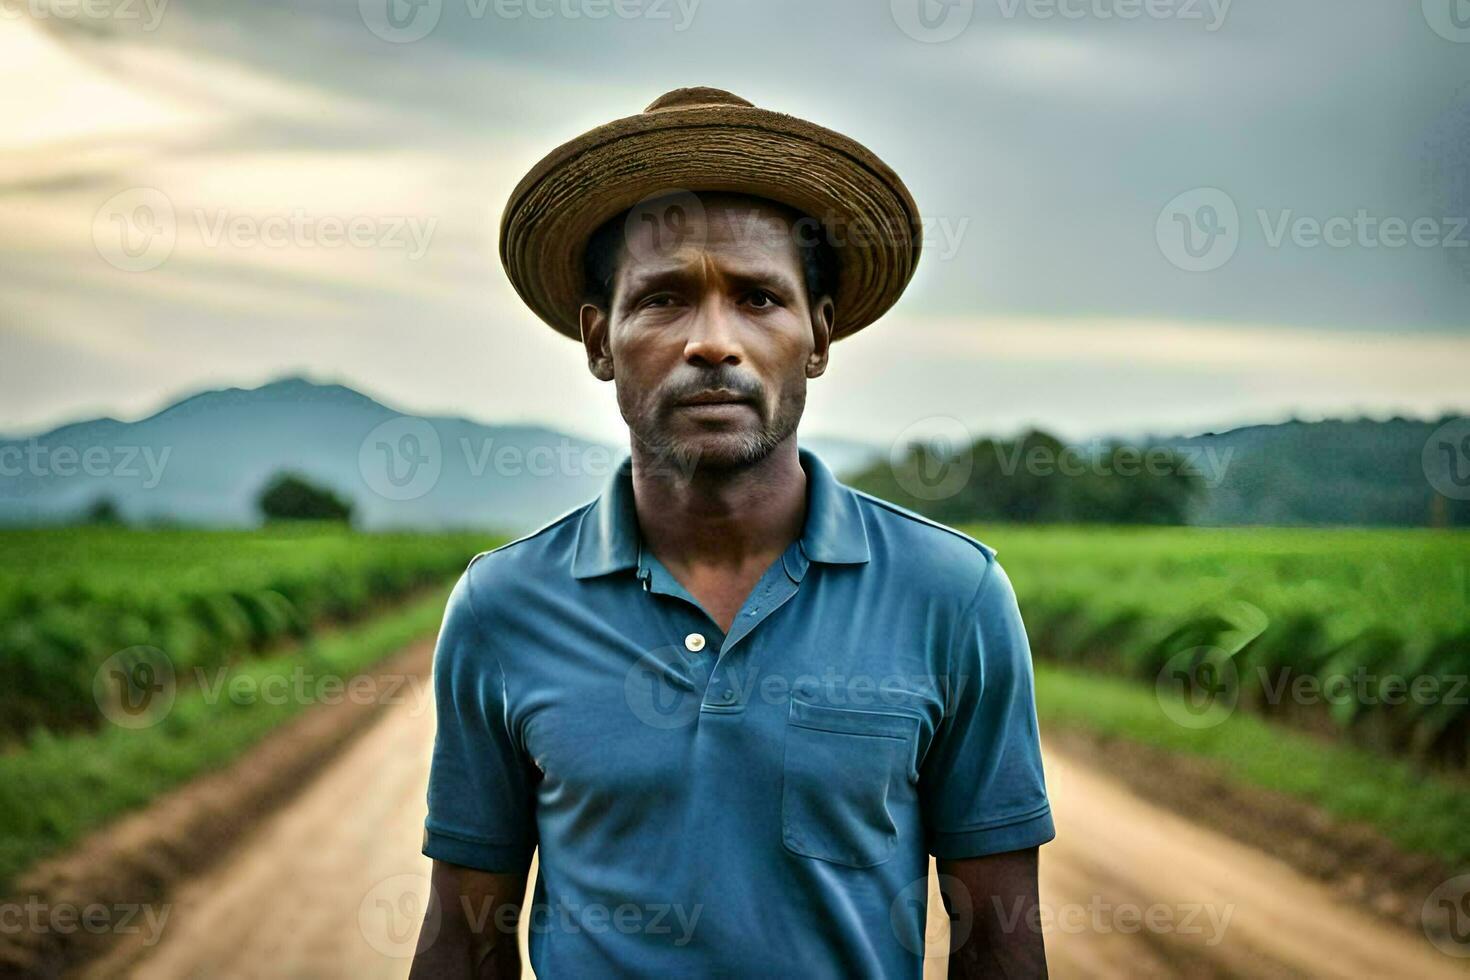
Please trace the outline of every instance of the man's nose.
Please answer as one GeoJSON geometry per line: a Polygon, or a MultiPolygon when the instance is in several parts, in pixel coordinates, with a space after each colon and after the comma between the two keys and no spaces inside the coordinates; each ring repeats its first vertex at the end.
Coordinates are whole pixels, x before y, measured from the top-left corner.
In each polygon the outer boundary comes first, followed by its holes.
{"type": "Polygon", "coordinates": [[[685,348],[686,362],[706,366],[716,366],[722,364],[739,364],[743,359],[734,312],[722,296],[708,296],[701,302],[691,318],[685,348]]]}

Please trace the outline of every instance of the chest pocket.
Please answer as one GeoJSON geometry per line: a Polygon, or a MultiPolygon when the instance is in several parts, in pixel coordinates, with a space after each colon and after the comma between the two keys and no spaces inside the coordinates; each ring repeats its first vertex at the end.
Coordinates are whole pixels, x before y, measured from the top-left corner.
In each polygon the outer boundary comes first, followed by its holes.
{"type": "Polygon", "coordinates": [[[816,705],[793,698],[786,728],[783,766],[782,829],[785,848],[797,854],[852,867],[870,867],[888,860],[896,849],[897,831],[889,806],[890,796],[905,788],[904,783],[917,778],[913,770],[919,720],[910,715],[816,705]]]}

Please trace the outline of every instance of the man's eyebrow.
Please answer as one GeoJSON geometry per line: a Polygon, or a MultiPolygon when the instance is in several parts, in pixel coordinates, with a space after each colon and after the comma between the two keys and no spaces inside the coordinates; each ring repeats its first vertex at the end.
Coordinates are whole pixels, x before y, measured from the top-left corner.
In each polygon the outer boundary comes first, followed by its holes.
{"type": "Polygon", "coordinates": [[[771,286],[781,291],[794,292],[799,288],[799,281],[785,270],[775,266],[761,265],[754,265],[730,271],[729,277],[740,286],[771,286]]]}
{"type": "Polygon", "coordinates": [[[688,283],[693,277],[692,269],[682,265],[655,268],[639,271],[630,271],[619,293],[620,297],[625,301],[656,289],[676,287],[688,283]]]}
{"type": "MultiPolygon", "coordinates": [[[[675,288],[687,284],[698,277],[694,266],[683,264],[670,264],[651,268],[630,270],[620,292],[621,298],[630,299],[660,288],[675,288]]],[[[753,262],[724,270],[725,274],[738,288],[765,287],[795,295],[802,283],[783,267],[763,262],[753,262]]]]}

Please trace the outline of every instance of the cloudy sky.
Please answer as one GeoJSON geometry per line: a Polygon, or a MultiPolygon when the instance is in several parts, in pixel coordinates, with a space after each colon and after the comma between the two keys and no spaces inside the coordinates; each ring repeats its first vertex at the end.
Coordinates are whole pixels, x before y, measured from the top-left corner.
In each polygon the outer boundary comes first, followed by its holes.
{"type": "Polygon", "coordinates": [[[925,257],[903,301],[879,323],[835,346],[828,376],[813,383],[803,432],[886,439],[927,418],[950,415],[983,432],[1040,424],[1070,435],[1191,431],[1292,416],[1433,414],[1470,407],[1470,2],[1454,0],[633,0],[0,0],[0,431],[20,434],[89,415],[137,417],[197,388],[257,384],[288,373],[351,384],[409,411],[544,422],[589,436],[625,441],[611,388],[588,376],[578,345],[551,332],[517,302],[494,251],[500,210],[517,178],[554,145],[680,85],[710,84],[853,135],[886,159],[909,184],[926,222],[925,257]]]}

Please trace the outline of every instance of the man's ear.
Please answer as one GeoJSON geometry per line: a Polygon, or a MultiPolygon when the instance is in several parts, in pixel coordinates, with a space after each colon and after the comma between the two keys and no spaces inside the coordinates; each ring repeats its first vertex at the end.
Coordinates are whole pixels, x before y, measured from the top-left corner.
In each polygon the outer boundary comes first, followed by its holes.
{"type": "Polygon", "coordinates": [[[581,306],[579,314],[581,333],[590,371],[598,380],[609,381],[614,379],[613,364],[608,339],[609,317],[604,311],[594,304],[586,303],[581,306]]]}
{"type": "Polygon", "coordinates": [[[811,307],[811,320],[814,345],[806,366],[806,377],[811,378],[818,377],[824,373],[827,366],[832,332],[835,319],[835,306],[830,296],[823,296],[811,307]]]}

